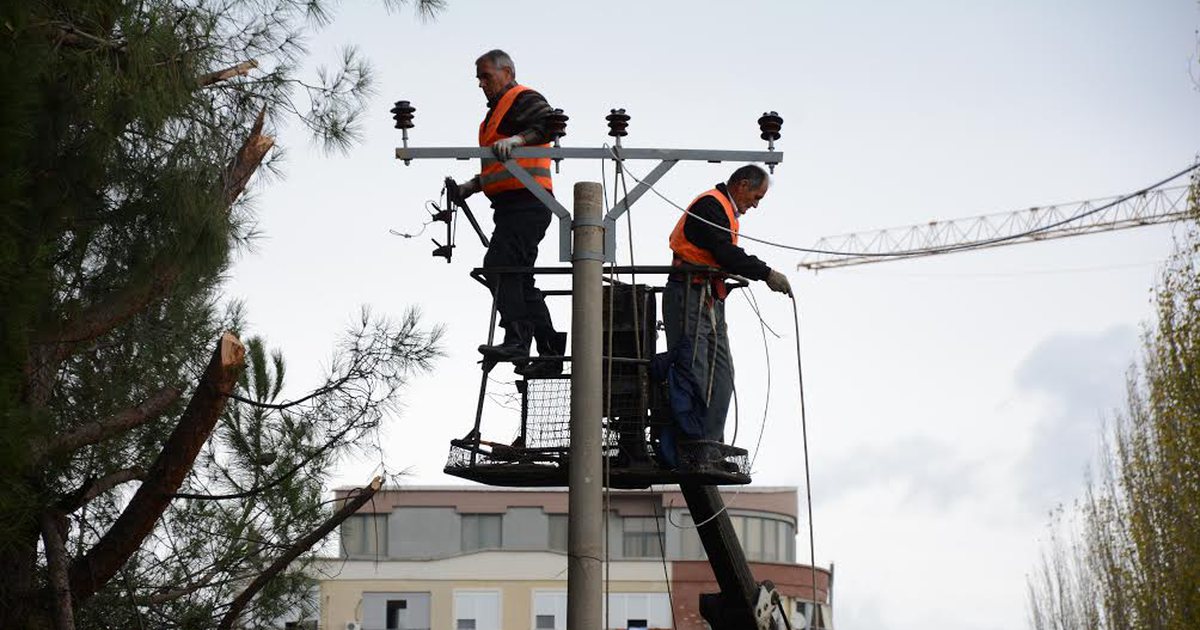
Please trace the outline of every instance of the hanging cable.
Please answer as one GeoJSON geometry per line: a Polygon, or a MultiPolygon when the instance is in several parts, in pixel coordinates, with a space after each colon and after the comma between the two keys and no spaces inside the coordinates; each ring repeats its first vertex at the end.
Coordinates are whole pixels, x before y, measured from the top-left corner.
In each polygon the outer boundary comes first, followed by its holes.
{"type": "MultiPolygon", "coordinates": [[[[847,256],[877,258],[893,258],[946,253],[968,250],[985,247],[1038,234],[1098,213],[1159,188],[1199,168],[1200,163],[1196,163],[1149,186],[1119,197],[1110,202],[1055,222],[1019,233],[990,239],[941,247],[913,249],[895,252],[853,252],[802,247],[750,236],[739,230],[738,234],[739,238],[787,250],[807,253],[836,256],[847,256]]],[[[690,217],[721,230],[732,233],[731,229],[689,212],[685,207],[681,206],[632,173],[628,175],[645,186],[658,197],[690,217]]]]}
{"type": "Polygon", "coordinates": [[[813,599],[814,603],[819,603],[817,599],[817,579],[815,560],[815,541],[812,502],[810,467],[804,386],[801,354],[800,331],[798,312],[798,306],[794,295],[791,295],[796,341],[797,373],[798,377],[800,410],[805,479],[810,551],[810,564],[813,599]]]}
{"type": "MultiPolygon", "coordinates": [[[[422,235],[429,225],[435,222],[437,220],[431,218],[431,219],[421,223],[420,230],[415,233],[405,233],[397,231],[393,229],[389,229],[389,233],[405,238],[413,238],[422,235]]],[[[426,200],[425,206],[426,210],[430,212],[431,215],[435,215],[442,210],[433,200],[426,200]],[[431,205],[435,211],[428,210],[431,205]]]]}

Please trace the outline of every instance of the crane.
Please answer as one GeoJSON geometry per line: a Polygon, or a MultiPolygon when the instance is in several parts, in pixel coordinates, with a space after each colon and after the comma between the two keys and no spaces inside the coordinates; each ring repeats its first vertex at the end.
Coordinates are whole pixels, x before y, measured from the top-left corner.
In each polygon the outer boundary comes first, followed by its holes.
{"type": "Polygon", "coordinates": [[[818,240],[809,253],[798,265],[798,269],[818,270],[1004,246],[1179,221],[1188,217],[1189,185],[1148,189],[1133,194],[1029,208],[1011,212],[998,213],[825,237],[818,240]]]}

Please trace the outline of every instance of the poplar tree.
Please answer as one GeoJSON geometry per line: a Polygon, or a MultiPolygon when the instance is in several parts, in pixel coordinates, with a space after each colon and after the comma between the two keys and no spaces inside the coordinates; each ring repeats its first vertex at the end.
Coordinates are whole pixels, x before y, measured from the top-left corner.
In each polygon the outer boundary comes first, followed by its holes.
{"type": "Polygon", "coordinates": [[[1029,585],[1032,626],[1039,630],[1126,629],[1191,630],[1200,618],[1200,273],[1200,180],[1193,179],[1190,201],[1191,225],[1163,272],[1155,294],[1156,320],[1144,335],[1143,359],[1127,380],[1127,405],[1106,435],[1104,451],[1077,510],[1059,520],[1071,525],[1055,537],[1029,585]]]}
{"type": "MultiPolygon", "coordinates": [[[[149,627],[203,628],[265,625],[301,600],[309,584],[300,571],[310,550],[352,507],[370,496],[378,480],[336,506],[321,503],[328,465],[362,443],[394,404],[405,379],[437,357],[439,329],[421,326],[415,310],[395,322],[365,313],[347,330],[324,383],[296,401],[281,400],[285,362],[258,338],[241,342],[241,309],[221,304],[220,284],[233,255],[253,234],[253,212],[242,194],[258,172],[274,167],[273,131],[283,124],[301,124],[328,148],[346,148],[358,135],[357,118],[371,89],[369,65],[349,48],[338,66],[305,80],[303,38],[331,18],[322,3],[310,0],[53,0],[0,3],[0,422],[0,628],[149,627]]],[[[441,6],[437,0],[413,0],[418,13],[429,15],[441,6]]]]}

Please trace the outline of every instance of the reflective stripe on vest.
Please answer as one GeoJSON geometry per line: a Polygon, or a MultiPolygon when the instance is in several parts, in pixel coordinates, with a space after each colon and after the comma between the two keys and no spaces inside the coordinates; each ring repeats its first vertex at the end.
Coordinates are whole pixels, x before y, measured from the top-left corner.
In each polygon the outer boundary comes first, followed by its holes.
{"type": "MultiPolygon", "coordinates": [[[[684,227],[689,215],[684,213],[680,218],[672,232],[669,241],[670,247],[674,254],[673,264],[677,265],[681,262],[704,266],[720,267],[712,253],[695,245],[687,239],[684,227]]],[[[688,206],[689,210],[699,201],[707,196],[712,196],[719,202],[725,211],[731,233],[731,239],[733,246],[738,244],[739,221],[732,202],[719,189],[715,188],[700,195],[688,206]]]]}
{"type": "MultiPolygon", "coordinates": [[[[479,147],[489,147],[499,140],[510,137],[499,133],[499,126],[520,93],[530,90],[527,86],[515,85],[502,96],[480,125],[479,136],[479,147]]],[[[490,157],[481,159],[480,183],[482,190],[489,198],[498,193],[525,188],[523,184],[504,167],[503,163],[496,159],[490,157]]],[[[552,183],[550,171],[551,160],[547,158],[519,158],[515,161],[534,178],[536,182],[547,190],[552,192],[552,183]]],[[[535,146],[550,147],[549,143],[535,146]]]]}

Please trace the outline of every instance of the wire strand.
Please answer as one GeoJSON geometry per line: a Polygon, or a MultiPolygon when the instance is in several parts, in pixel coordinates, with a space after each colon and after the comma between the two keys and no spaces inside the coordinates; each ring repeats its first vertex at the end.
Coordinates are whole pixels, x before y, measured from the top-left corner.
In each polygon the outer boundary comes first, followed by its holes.
{"type": "Polygon", "coordinates": [[[800,333],[800,328],[797,303],[794,294],[790,297],[792,302],[796,345],[797,370],[799,389],[800,416],[801,422],[807,510],[809,531],[811,584],[814,603],[820,604],[817,598],[817,577],[815,559],[815,540],[812,501],[812,495],[806,411],[801,352],[800,333]]]}
{"type": "MultiPolygon", "coordinates": [[[[1019,233],[990,239],[940,247],[913,249],[895,252],[854,252],[803,247],[751,236],[738,230],[738,238],[787,250],[814,254],[871,258],[892,258],[955,252],[980,248],[1026,237],[1050,230],[1100,212],[1161,187],[1199,168],[1200,161],[1149,186],[1119,197],[1108,203],[1052,223],[1019,233]]],[[[734,233],[729,227],[718,224],[690,212],[632,173],[628,175],[644,185],[657,196],[690,217],[726,232],[734,233]]],[[[615,160],[620,158],[614,150],[610,148],[615,160]]]]}

